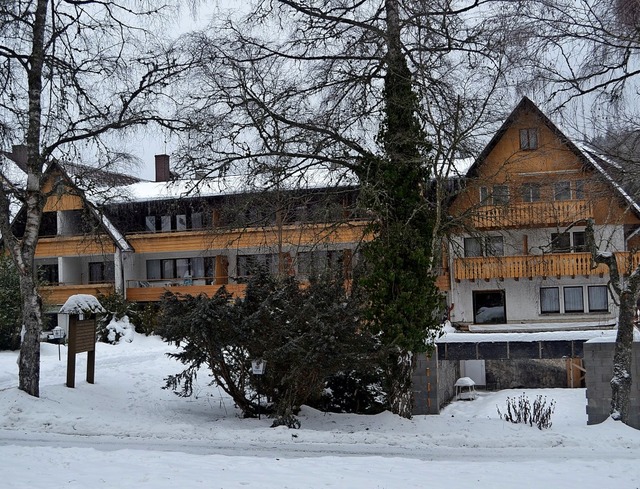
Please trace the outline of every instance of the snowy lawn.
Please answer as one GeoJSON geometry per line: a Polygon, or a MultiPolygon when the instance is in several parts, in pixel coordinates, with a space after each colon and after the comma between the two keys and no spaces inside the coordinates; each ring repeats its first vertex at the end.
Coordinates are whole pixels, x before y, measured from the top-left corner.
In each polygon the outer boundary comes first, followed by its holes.
{"type": "Polygon", "coordinates": [[[521,391],[482,392],[476,401],[456,401],[439,416],[418,416],[408,421],[387,413],[371,416],[327,414],[305,407],[301,413],[302,429],[269,428],[270,419],[239,419],[230,399],[215,387],[209,387],[205,371],[200,379],[197,398],[183,399],[162,388],[164,376],[180,371],[180,364],[164,356],[171,348],[156,338],[136,335],[133,342],[116,345],[97,344],[95,385],[85,383],[86,354],[78,355],[75,390],[65,387],[66,349],[62,346],[62,361],[58,361],[58,346],[42,344],[41,398],[31,398],[17,389],[16,353],[0,351],[0,487],[7,488],[226,488],[252,487],[269,488],[389,488],[489,487],[498,489],[516,487],[640,488],[640,431],[609,421],[597,426],[586,426],[584,389],[527,390],[530,400],[540,393],[557,402],[552,429],[542,431],[528,426],[510,424],[499,419],[495,405],[504,409],[506,396],[518,396],[521,391]]]}

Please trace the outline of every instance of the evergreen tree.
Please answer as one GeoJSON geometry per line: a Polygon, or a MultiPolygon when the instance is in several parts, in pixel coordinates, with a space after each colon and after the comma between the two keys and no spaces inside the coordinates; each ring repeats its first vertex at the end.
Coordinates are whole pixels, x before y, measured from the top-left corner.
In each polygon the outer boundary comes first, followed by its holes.
{"type": "Polygon", "coordinates": [[[0,350],[17,350],[20,346],[20,339],[22,311],[22,304],[19,285],[19,278],[11,259],[5,255],[0,255],[0,350]]]}

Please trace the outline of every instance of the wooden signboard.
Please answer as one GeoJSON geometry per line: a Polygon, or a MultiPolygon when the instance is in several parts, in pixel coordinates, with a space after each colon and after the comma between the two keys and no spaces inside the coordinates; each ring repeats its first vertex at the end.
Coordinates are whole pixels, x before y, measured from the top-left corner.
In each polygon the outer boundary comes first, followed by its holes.
{"type": "Polygon", "coordinates": [[[88,383],[94,383],[95,365],[96,318],[81,321],[77,315],[70,315],[69,320],[68,352],[67,361],[67,380],[66,385],[71,388],[75,387],[75,376],[76,354],[86,352],[88,353],[87,362],[87,370],[86,379],[88,383]]]}

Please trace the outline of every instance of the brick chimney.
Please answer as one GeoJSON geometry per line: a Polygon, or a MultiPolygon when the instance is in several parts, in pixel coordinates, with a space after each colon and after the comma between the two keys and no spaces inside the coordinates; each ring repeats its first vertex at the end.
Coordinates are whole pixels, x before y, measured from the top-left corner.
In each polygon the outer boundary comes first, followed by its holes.
{"type": "Polygon", "coordinates": [[[155,182],[170,181],[170,170],[169,155],[163,154],[155,155],[155,182]]]}

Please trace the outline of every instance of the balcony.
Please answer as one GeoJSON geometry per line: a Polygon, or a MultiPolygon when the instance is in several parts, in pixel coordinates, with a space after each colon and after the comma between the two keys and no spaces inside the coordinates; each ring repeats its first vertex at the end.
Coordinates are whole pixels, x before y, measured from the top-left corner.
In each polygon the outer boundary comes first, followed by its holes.
{"type": "Polygon", "coordinates": [[[99,294],[106,295],[112,294],[115,288],[113,283],[100,283],[98,284],[87,284],[83,285],[77,284],[65,284],[41,286],[38,289],[43,301],[47,305],[63,305],[70,296],[78,294],[89,294],[95,296],[99,294]]]}
{"type": "Polygon", "coordinates": [[[93,255],[113,254],[116,250],[112,240],[106,236],[86,235],[88,236],[59,236],[43,238],[39,239],[35,254],[36,258],[93,255]]]}
{"type": "Polygon", "coordinates": [[[351,222],[333,225],[321,224],[275,226],[260,228],[203,230],[195,231],[178,231],[134,234],[126,236],[137,253],[144,253],[222,249],[231,248],[272,247],[278,243],[291,246],[308,245],[323,243],[354,243],[366,238],[363,233],[368,222],[362,221],[351,222]]]}
{"type": "Polygon", "coordinates": [[[500,228],[541,227],[567,225],[578,220],[592,218],[592,209],[591,202],[586,200],[568,200],[566,201],[520,203],[512,203],[502,206],[484,206],[474,210],[471,217],[473,226],[478,229],[485,228],[500,228]]]}
{"type": "Polygon", "coordinates": [[[166,292],[171,292],[175,294],[187,294],[195,296],[200,294],[204,294],[211,297],[224,285],[229,293],[236,297],[242,297],[246,288],[246,284],[215,284],[214,281],[203,279],[196,279],[190,280],[177,279],[173,280],[131,280],[127,282],[126,297],[128,301],[145,302],[155,302],[160,301],[162,295],[166,292]]]}
{"type": "MultiPolygon", "coordinates": [[[[603,275],[608,274],[608,267],[601,264],[595,268],[591,268],[591,253],[557,253],[559,254],[535,255],[524,255],[497,257],[487,257],[455,258],[454,263],[454,279],[458,282],[465,280],[484,280],[509,278],[514,279],[541,277],[568,277],[603,275]]],[[[629,253],[615,253],[619,270],[623,271],[628,268],[629,253]]],[[[633,254],[631,266],[635,268],[640,262],[639,254],[633,254]]]]}

